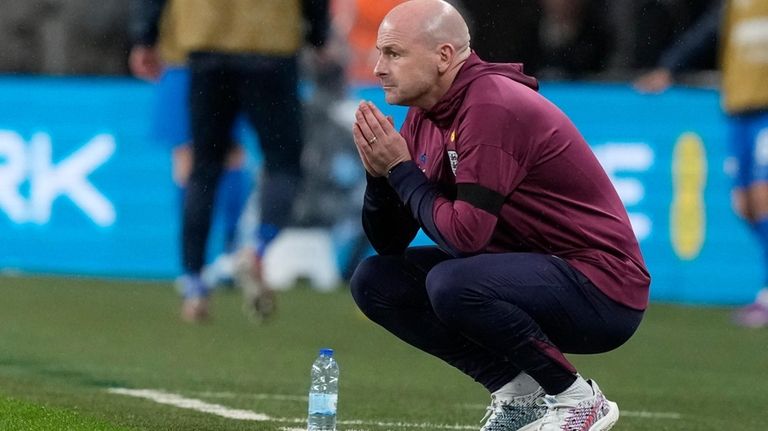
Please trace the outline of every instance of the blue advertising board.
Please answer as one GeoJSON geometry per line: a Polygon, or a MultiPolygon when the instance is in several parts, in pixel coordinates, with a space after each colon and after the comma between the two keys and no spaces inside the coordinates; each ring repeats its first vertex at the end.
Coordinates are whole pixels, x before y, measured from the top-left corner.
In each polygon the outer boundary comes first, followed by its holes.
{"type": "Polygon", "coordinates": [[[660,95],[640,95],[625,85],[543,85],[542,92],[558,104],[580,128],[613,181],[628,211],[652,276],[652,299],[704,303],[740,303],[752,300],[761,283],[761,252],[751,238],[745,225],[732,212],[730,200],[731,180],[725,169],[729,162],[727,122],[720,109],[718,92],[712,90],[677,88],[660,95]]]}
{"type": "MultiPolygon", "coordinates": [[[[178,272],[179,195],[171,180],[168,148],[153,141],[151,130],[153,86],[128,79],[2,77],[0,81],[0,269],[28,272],[143,278],[173,278],[178,272]]],[[[541,91],[571,117],[587,139],[613,181],[626,206],[653,277],[652,298],[656,300],[714,304],[732,304],[750,301],[761,283],[760,252],[745,227],[732,212],[729,199],[730,181],[724,169],[728,161],[727,128],[715,90],[677,88],[656,96],[636,94],[628,85],[543,83],[541,91]]],[[[375,88],[355,88],[351,98],[372,100],[402,123],[404,108],[385,106],[381,92],[375,88]]]]}
{"type": "Polygon", "coordinates": [[[32,272],[155,277],[168,276],[175,267],[174,230],[177,224],[176,195],[171,181],[169,156],[163,147],[149,142],[151,87],[134,81],[116,79],[3,78],[0,82],[0,234],[3,243],[0,252],[0,267],[32,272]]]}

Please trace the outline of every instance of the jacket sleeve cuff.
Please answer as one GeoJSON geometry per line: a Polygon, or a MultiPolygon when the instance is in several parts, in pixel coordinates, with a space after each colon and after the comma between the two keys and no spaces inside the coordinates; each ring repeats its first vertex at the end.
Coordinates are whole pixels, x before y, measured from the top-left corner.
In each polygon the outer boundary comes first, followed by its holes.
{"type": "Polygon", "coordinates": [[[424,185],[428,180],[424,174],[413,161],[406,161],[398,164],[390,170],[387,179],[392,188],[394,189],[402,201],[407,204],[412,195],[424,185]]]}

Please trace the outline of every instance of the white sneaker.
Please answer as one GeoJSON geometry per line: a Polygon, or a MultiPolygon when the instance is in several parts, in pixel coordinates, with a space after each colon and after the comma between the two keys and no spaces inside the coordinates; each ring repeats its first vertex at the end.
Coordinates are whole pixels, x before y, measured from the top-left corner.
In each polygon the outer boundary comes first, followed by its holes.
{"type": "Polygon", "coordinates": [[[273,317],[276,310],[276,300],[274,292],[264,281],[263,276],[262,260],[251,249],[245,249],[240,252],[235,266],[235,278],[236,284],[242,291],[244,301],[243,308],[245,313],[255,322],[262,323],[273,317]]]}
{"type": "Polygon", "coordinates": [[[185,275],[177,279],[177,286],[180,286],[183,298],[181,316],[183,320],[192,323],[204,322],[210,319],[209,301],[210,289],[198,276],[192,275],[185,275]]]}
{"type": "Polygon", "coordinates": [[[548,395],[541,398],[538,402],[547,409],[547,410],[537,431],[606,431],[612,428],[619,419],[619,410],[617,404],[606,399],[595,382],[590,380],[586,381],[592,389],[592,395],[579,400],[560,394],[554,396],[548,395]]]}
{"type": "Polygon", "coordinates": [[[540,388],[531,394],[512,397],[506,397],[493,393],[491,403],[487,408],[486,416],[481,421],[486,421],[479,431],[534,431],[540,423],[547,410],[547,408],[537,401],[541,399],[547,394],[540,388]]]}
{"type": "Polygon", "coordinates": [[[203,267],[201,274],[201,278],[205,284],[213,288],[223,287],[228,288],[234,287],[235,279],[235,268],[237,256],[233,253],[222,253],[211,263],[203,267]]]}

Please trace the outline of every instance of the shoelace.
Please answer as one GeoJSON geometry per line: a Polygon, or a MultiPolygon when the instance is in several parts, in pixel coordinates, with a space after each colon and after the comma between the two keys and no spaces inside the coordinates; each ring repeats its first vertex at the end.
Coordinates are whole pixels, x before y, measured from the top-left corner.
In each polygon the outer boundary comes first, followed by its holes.
{"type": "Polygon", "coordinates": [[[541,426],[542,429],[549,425],[555,425],[563,421],[565,416],[569,413],[571,409],[579,407],[574,403],[566,403],[558,402],[554,396],[547,395],[536,400],[536,403],[548,409],[547,413],[544,417],[541,426]]]}
{"type": "MultiPolygon", "coordinates": [[[[516,410],[518,414],[524,414],[522,409],[533,408],[540,405],[538,402],[544,394],[543,389],[538,389],[534,393],[516,398],[512,400],[497,399],[495,395],[492,395],[490,406],[486,407],[486,413],[480,422],[484,423],[481,430],[490,429],[497,429],[495,428],[487,428],[490,426],[498,426],[496,419],[503,419],[509,412],[505,412],[505,408],[511,409],[509,413],[516,410]]],[[[517,417],[517,421],[523,417],[517,417]]],[[[537,416],[534,420],[539,418],[537,416]]]]}
{"type": "Polygon", "coordinates": [[[492,399],[490,405],[486,407],[486,412],[484,416],[479,422],[484,424],[484,426],[488,424],[486,421],[490,421],[494,415],[495,412],[498,406],[500,409],[500,405],[496,402],[495,396],[492,395],[492,399]]]}

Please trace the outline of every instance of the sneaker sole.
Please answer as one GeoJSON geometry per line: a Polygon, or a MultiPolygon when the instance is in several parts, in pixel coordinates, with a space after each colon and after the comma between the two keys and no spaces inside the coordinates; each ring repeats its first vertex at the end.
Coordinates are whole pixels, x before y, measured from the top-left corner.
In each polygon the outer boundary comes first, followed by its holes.
{"type": "Polygon", "coordinates": [[[619,412],[618,405],[614,402],[606,400],[610,408],[607,415],[599,420],[589,428],[589,431],[607,431],[611,429],[617,422],[619,418],[619,412]]]}

